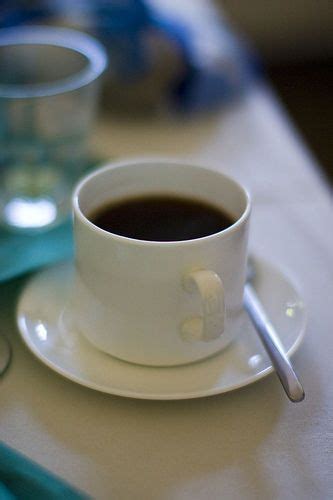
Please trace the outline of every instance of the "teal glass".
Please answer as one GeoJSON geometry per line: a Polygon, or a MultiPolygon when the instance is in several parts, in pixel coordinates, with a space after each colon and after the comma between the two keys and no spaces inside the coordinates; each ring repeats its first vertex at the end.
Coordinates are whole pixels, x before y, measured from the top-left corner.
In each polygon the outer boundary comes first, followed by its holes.
{"type": "Polygon", "coordinates": [[[72,187],[87,164],[87,143],[96,111],[101,76],[107,64],[106,52],[101,44],[89,35],[73,30],[43,26],[28,26],[0,30],[0,211],[1,223],[8,228],[29,232],[48,228],[60,222],[70,212],[70,198],[72,187]]]}

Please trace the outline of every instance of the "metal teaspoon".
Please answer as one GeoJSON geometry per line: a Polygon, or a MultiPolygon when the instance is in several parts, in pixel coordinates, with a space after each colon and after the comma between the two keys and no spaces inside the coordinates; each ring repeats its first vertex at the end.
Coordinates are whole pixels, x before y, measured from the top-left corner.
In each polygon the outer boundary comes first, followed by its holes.
{"type": "Polygon", "coordinates": [[[261,303],[254,288],[251,283],[254,277],[255,272],[253,264],[249,261],[247,278],[244,290],[244,306],[255,328],[272,363],[283,387],[289,399],[293,402],[300,402],[304,399],[305,395],[303,388],[285,352],[277,333],[261,303]]]}

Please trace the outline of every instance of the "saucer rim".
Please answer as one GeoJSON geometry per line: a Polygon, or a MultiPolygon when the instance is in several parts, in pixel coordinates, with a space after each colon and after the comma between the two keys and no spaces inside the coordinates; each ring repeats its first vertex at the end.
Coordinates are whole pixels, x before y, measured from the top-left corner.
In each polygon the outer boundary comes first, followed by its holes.
{"type": "MultiPolygon", "coordinates": [[[[135,390],[120,389],[95,383],[88,380],[83,380],[64,369],[48,359],[35,345],[31,340],[31,336],[25,320],[25,316],[20,312],[22,303],[29,287],[37,277],[54,269],[67,265],[72,266],[73,261],[63,261],[43,269],[29,279],[21,293],[16,308],[16,322],[20,336],[27,347],[36,357],[42,363],[66,379],[85,387],[102,393],[134,399],[147,400],[180,400],[193,399],[207,397],[234,391],[252,384],[266,377],[275,371],[272,365],[267,367],[258,373],[247,377],[238,383],[221,387],[214,387],[210,389],[203,389],[189,392],[155,393],[136,392],[135,390]]],[[[288,283],[302,304],[302,315],[301,324],[295,341],[286,353],[288,358],[294,355],[299,348],[304,339],[307,322],[307,309],[298,288],[294,281],[282,267],[273,263],[268,260],[257,255],[254,255],[254,262],[259,262],[277,271],[288,283]]],[[[195,365],[208,363],[213,358],[223,357],[223,352],[232,347],[233,341],[225,349],[214,354],[207,358],[183,365],[167,366],[149,366],[130,363],[110,355],[111,360],[133,368],[148,370],[176,370],[180,368],[189,368],[195,365]]],[[[97,349],[86,339],[82,336],[80,341],[84,341],[92,349],[97,349]]]]}

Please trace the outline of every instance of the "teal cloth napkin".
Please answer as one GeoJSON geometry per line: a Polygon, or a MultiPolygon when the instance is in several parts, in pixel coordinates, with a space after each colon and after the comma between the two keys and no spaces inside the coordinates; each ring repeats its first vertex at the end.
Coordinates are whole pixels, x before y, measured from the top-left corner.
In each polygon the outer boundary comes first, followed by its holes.
{"type": "Polygon", "coordinates": [[[54,228],[47,231],[28,235],[8,232],[4,230],[0,230],[0,282],[4,282],[27,272],[35,270],[39,267],[49,265],[62,260],[71,258],[73,254],[73,242],[72,219],[68,218],[64,223],[54,228]]]}
{"type": "Polygon", "coordinates": [[[58,477],[52,474],[48,471],[6,445],[0,442],[0,500],[11,500],[15,499],[30,500],[44,499],[51,500],[85,500],[89,498],[87,495],[79,491],[58,477]]]}

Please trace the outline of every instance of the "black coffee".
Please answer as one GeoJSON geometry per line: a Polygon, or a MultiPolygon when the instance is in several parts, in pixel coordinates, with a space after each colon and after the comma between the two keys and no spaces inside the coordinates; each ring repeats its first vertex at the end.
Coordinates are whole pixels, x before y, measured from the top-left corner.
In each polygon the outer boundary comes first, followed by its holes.
{"type": "Polygon", "coordinates": [[[197,200],[169,195],[149,195],[145,196],[129,198],[104,206],[90,216],[90,220],[97,226],[109,232],[135,239],[153,241],[177,241],[195,239],[216,233],[232,225],[235,221],[228,214],[211,204],[197,200]]]}

